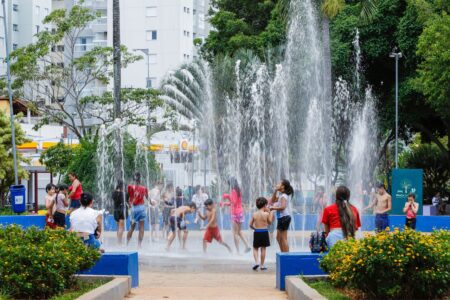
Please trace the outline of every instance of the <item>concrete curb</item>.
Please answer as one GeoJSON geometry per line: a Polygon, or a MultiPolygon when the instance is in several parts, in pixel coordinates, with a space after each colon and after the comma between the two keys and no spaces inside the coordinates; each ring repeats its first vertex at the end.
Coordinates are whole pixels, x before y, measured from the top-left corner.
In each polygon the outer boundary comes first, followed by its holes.
{"type": "Polygon", "coordinates": [[[315,290],[308,285],[298,276],[286,276],[285,281],[286,291],[288,295],[288,300],[326,300],[326,298],[324,297],[315,290]]]}
{"type": "Polygon", "coordinates": [[[121,300],[131,293],[131,276],[112,276],[90,275],[78,275],[77,278],[84,281],[88,281],[106,279],[112,279],[111,281],[81,296],[76,300],[121,300]]]}

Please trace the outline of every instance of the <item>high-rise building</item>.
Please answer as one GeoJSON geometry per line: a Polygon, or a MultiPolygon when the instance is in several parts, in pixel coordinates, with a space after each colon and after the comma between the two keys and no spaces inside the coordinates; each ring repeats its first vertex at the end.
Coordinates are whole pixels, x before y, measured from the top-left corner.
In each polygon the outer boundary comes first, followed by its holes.
{"type": "MultiPolygon", "coordinates": [[[[203,40],[209,32],[209,26],[207,22],[207,12],[209,8],[209,0],[128,0],[121,2],[121,43],[131,51],[138,49],[136,53],[144,56],[144,60],[139,61],[131,65],[122,72],[122,86],[127,87],[150,87],[157,88],[167,72],[176,68],[183,63],[190,61],[198,56],[198,47],[193,44],[195,39],[203,40]]],[[[112,32],[112,7],[108,6],[108,32],[112,32]]],[[[108,44],[112,45],[112,35],[108,35],[108,44]]]]}
{"type": "MultiPolygon", "coordinates": [[[[42,30],[50,30],[49,26],[42,23],[44,19],[52,11],[52,0],[7,0],[6,5],[7,25],[10,49],[11,51],[29,44],[35,41],[35,35],[42,30]]],[[[3,9],[0,4],[0,75],[2,76],[6,74],[6,68],[5,59],[6,55],[5,40],[5,32],[3,16],[3,9]]]]}

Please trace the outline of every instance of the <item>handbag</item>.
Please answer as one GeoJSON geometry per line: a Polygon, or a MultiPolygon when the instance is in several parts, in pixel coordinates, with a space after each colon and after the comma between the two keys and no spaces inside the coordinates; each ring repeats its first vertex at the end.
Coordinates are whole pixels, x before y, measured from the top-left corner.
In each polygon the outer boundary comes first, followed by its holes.
{"type": "Polygon", "coordinates": [[[310,241],[309,242],[309,246],[312,253],[318,253],[327,252],[329,249],[326,240],[325,232],[320,232],[316,231],[311,233],[310,241]]]}

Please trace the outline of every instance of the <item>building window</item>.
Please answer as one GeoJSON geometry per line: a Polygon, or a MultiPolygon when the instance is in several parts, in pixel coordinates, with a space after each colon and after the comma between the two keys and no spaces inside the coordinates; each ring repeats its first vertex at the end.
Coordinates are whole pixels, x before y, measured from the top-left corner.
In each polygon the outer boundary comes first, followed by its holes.
{"type": "Polygon", "coordinates": [[[187,12],[189,15],[190,12],[190,8],[187,8],[187,12]]]}
{"type": "Polygon", "coordinates": [[[58,45],[57,47],[57,51],[60,52],[64,52],[64,45],[58,45]]]}
{"type": "Polygon", "coordinates": [[[35,10],[35,14],[38,15],[40,14],[40,6],[36,6],[35,10]]]}
{"type": "Polygon", "coordinates": [[[13,4],[13,11],[18,12],[19,11],[18,6],[18,4],[13,4]]]}
{"type": "Polygon", "coordinates": [[[45,27],[45,31],[47,31],[48,33],[49,29],[48,27],[47,27],[45,27]]]}
{"type": "Polygon", "coordinates": [[[38,34],[40,30],[40,26],[38,25],[36,25],[36,34],[38,34]]]}
{"type": "Polygon", "coordinates": [[[55,52],[56,51],[56,47],[54,46],[51,47],[51,52],[55,52]]]}
{"type": "Polygon", "coordinates": [[[196,9],[193,9],[193,15],[196,15],[196,9]]]}
{"type": "Polygon", "coordinates": [[[151,78],[147,78],[147,88],[151,88],[155,86],[156,86],[156,84],[157,78],[155,77],[149,77],[151,78]]]}
{"type": "Polygon", "coordinates": [[[64,68],[64,63],[62,62],[58,62],[57,65],[58,67],[63,68],[64,68]]]}
{"type": "Polygon", "coordinates": [[[46,17],[49,13],[49,8],[44,8],[45,15],[46,17]]]}
{"type": "Polygon", "coordinates": [[[13,24],[13,31],[16,31],[17,33],[18,29],[18,25],[17,24],[13,24]]]}
{"type": "Polygon", "coordinates": [[[18,44],[13,44],[13,48],[12,46],[13,50],[17,50],[18,46],[18,44]]]}
{"type": "Polygon", "coordinates": [[[156,17],[157,15],[157,8],[155,7],[146,7],[146,16],[149,17],[156,17]]]}
{"type": "Polygon", "coordinates": [[[149,30],[151,31],[147,31],[146,34],[146,39],[149,40],[157,40],[157,31],[155,30],[149,30]]]}
{"type": "Polygon", "coordinates": [[[149,60],[149,64],[156,64],[157,62],[157,54],[149,54],[148,58],[149,60]]]}

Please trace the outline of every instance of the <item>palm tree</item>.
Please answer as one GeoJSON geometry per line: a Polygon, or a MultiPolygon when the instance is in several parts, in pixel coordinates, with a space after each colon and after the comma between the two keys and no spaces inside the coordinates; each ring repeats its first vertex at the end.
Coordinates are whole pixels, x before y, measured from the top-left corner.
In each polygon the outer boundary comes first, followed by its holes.
{"type": "Polygon", "coordinates": [[[192,62],[181,65],[177,70],[170,72],[166,78],[162,81],[161,88],[162,95],[160,98],[168,105],[177,112],[188,119],[202,119],[203,115],[203,106],[208,96],[208,92],[207,67],[204,62],[197,60],[192,62]]]}

